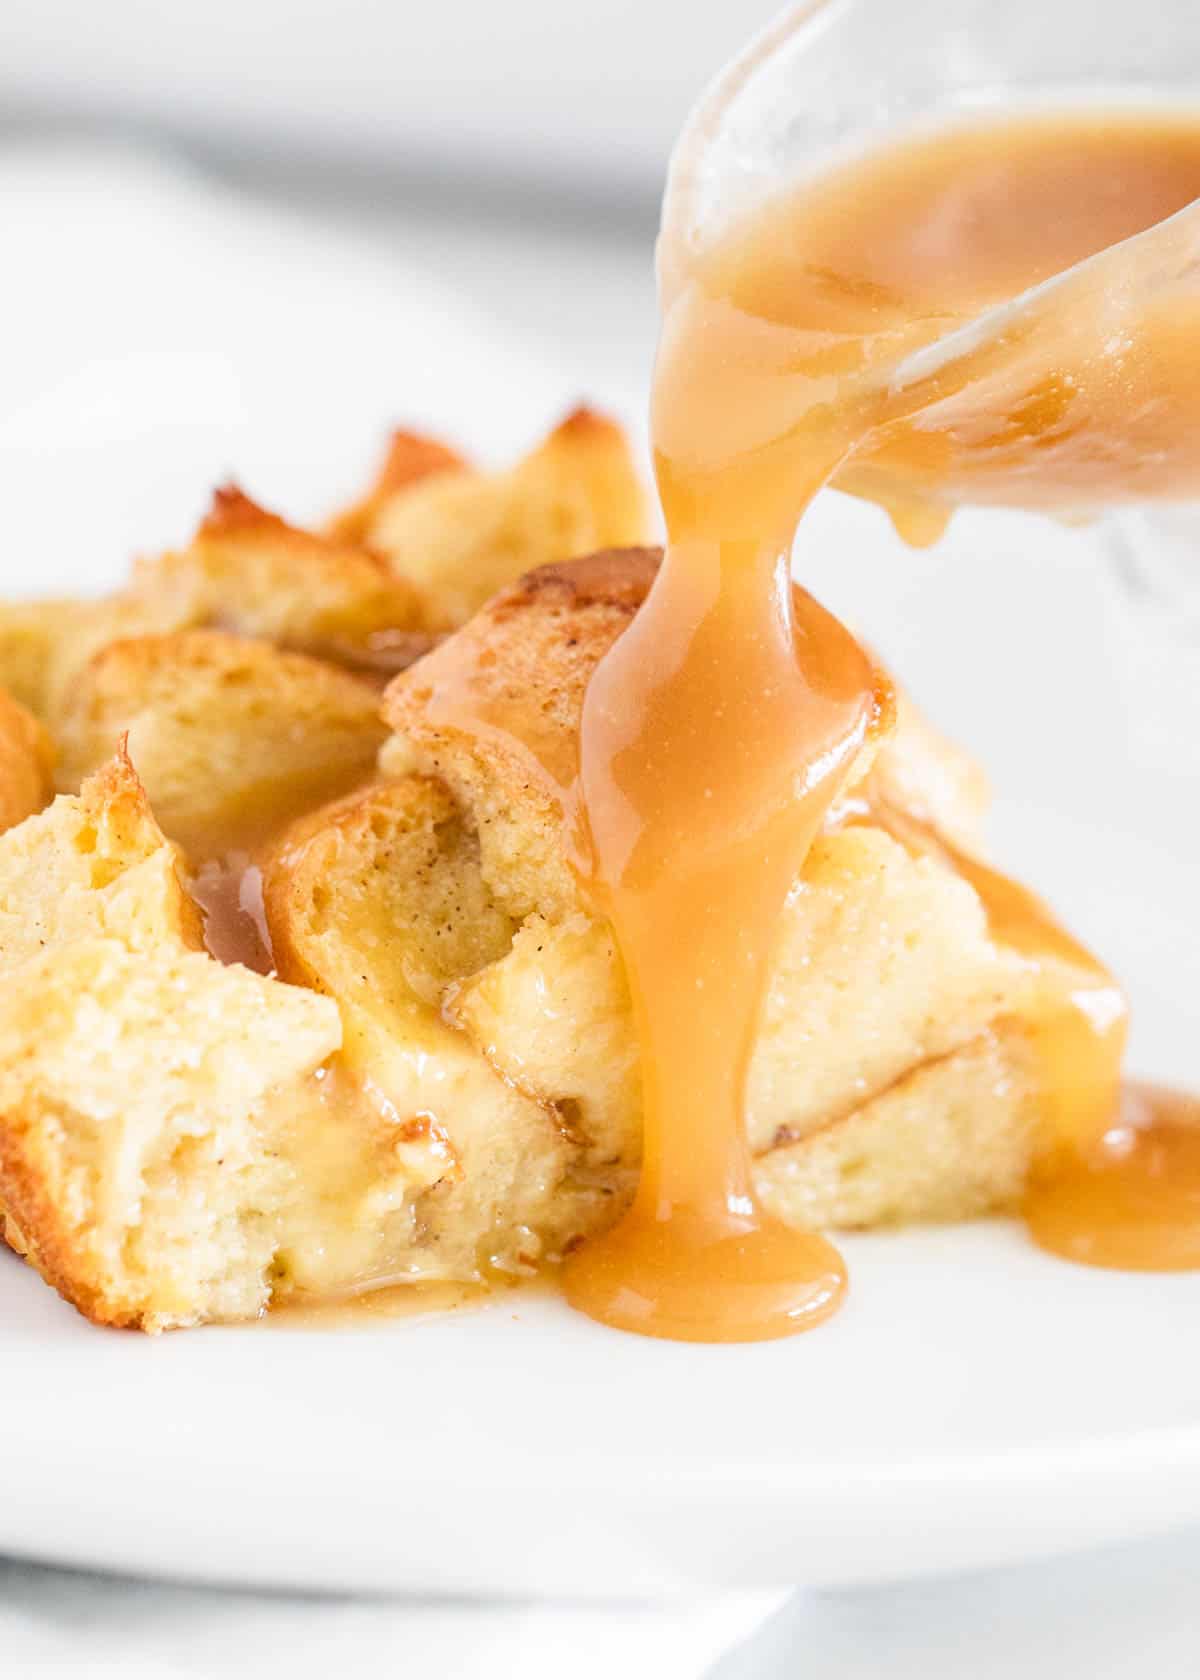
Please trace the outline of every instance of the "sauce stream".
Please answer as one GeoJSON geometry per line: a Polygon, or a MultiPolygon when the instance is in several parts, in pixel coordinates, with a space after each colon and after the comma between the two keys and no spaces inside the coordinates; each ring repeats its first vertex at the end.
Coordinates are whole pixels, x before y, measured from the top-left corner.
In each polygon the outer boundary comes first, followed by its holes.
{"type": "MultiPolygon", "coordinates": [[[[1199,288],[1193,286],[1190,219],[1167,220],[1200,195],[1200,123],[1183,115],[1086,112],[981,122],[902,142],[779,196],[701,255],[663,243],[663,329],[652,403],[656,474],[670,544],[646,604],[595,672],[585,700],[580,775],[590,847],[581,869],[598,906],[612,922],[630,979],[644,1071],[645,1165],[636,1204],[620,1226],[574,1253],[565,1270],[569,1300],[601,1321],[648,1334],[719,1342],[777,1337],[827,1318],[846,1291],[845,1266],[825,1238],[775,1224],[756,1202],[742,1117],[746,1076],[782,906],[868,732],[875,688],[871,662],[841,625],[790,585],[790,539],[810,499],[829,481],[882,503],[910,540],[931,541],[960,502],[994,502],[1071,516],[1145,496],[1188,498],[1200,490],[1199,288]]],[[[1136,1252],[1166,1261],[1188,1248],[1176,1235],[1200,1196],[1200,1142],[1179,1110],[1142,1093],[1119,1149],[1111,1143],[1126,1020],[1115,983],[1019,888],[921,828],[913,814],[884,814],[908,843],[935,847],[981,893],[997,940],[1020,953],[1037,981],[1062,957],[1086,964],[1096,980],[1065,1000],[1050,987],[1033,1029],[1050,1157],[1031,1194],[1029,1218],[1038,1241],[1078,1259],[1118,1252],[1134,1206],[1143,1232],[1136,1252]]]]}

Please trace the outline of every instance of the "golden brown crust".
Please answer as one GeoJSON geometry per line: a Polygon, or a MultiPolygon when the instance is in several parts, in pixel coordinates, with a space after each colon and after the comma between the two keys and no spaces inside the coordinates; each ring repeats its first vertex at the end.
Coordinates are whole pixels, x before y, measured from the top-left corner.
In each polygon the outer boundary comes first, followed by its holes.
{"type": "Polygon", "coordinates": [[[326,1000],[178,947],[133,951],[116,939],[84,937],[34,956],[0,998],[0,1193],[30,1260],[66,1298],[97,1323],[159,1328],[257,1312],[265,1302],[274,1236],[264,1211],[287,1190],[276,1120],[267,1121],[270,1100],[279,1092],[286,1125],[287,1102],[301,1099],[305,1078],[337,1049],[341,1037],[337,1012],[326,1000]]]}
{"type": "Polygon", "coordinates": [[[603,1222],[609,1207],[606,1191],[573,1182],[569,1170],[577,1156],[554,1104],[530,1100],[492,1065],[444,1013],[444,998],[454,983],[501,958],[511,945],[513,926],[481,876],[477,835],[445,787],[433,777],[408,776],[364,791],[298,823],[264,865],[264,896],[280,973],[337,998],[345,1025],[345,1059],[398,1116],[432,1122],[404,1143],[412,1172],[425,1180],[415,1211],[418,1234],[404,1263],[435,1275],[469,1280],[516,1262],[532,1248],[557,1252],[566,1240],[603,1222]]]}
{"type": "Polygon", "coordinates": [[[384,715],[393,728],[418,742],[435,741],[444,733],[465,733],[475,709],[498,722],[535,757],[558,787],[569,786],[575,771],[575,746],[587,683],[599,660],[631,621],[649,589],[661,559],[661,549],[639,548],[604,551],[581,559],[537,568],[500,591],[470,622],[431,653],[418,667],[397,677],[384,696],[384,715]],[[464,728],[457,727],[452,714],[461,710],[464,728]]]}
{"type": "Polygon", "coordinates": [[[76,1237],[63,1218],[64,1186],[53,1164],[44,1159],[35,1139],[30,1139],[21,1112],[0,1112],[0,1198],[4,1205],[4,1239],[61,1297],[95,1325],[116,1328],[137,1328],[138,1312],[129,1302],[113,1297],[99,1280],[80,1268],[76,1237]]]}

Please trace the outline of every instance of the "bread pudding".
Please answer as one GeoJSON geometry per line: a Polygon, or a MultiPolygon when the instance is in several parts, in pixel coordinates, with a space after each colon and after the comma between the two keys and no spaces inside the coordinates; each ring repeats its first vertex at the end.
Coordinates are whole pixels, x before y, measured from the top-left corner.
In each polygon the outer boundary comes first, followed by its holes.
{"type": "MultiPolygon", "coordinates": [[[[138,565],[125,590],[104,601],[12,605],[0,617],[0,1081],[0,1198],[8,1243],[91,1320],[149,1330],[252,1318],[286,1300],[333,1300],[433,1280],[498,1285],[547,1269],[618,1219],[633,1197],[641,1160],[642,1070],[626,972],[611,928],[579,872],[576,779],[581,713],[591,672],[637,614],[660,562],[655,549],[598,545],[644,539],[645,504],[618,428],[579,413],[508,474],[479,474],[442,445],[401,433],[378,483],[322,534],[297,529],[226,488],[189,547],[138,565]]],[[[980,773],[879,676],[875,716],[786,903],[748,1082],[747,1127],[757,1190],[768,1209],[793,1226],[847,1228],[969,1217],[1018,1202],[1033,1162],[1055,1142],[1031,1030],[1049,983],[999,933],[963,859],[979,854],[986,796],[980,773]]],[[[1067,948],[1050,983],[1067,995],[1097,989],[1096,971],[1067,948]]]]}

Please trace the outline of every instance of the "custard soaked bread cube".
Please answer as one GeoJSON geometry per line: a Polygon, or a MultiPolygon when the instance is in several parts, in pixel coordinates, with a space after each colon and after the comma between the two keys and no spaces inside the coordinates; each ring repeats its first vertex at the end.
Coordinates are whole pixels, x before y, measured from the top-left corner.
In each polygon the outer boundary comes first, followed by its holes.
{"type": "Polygon", "coordinates": [[[649,519],[646,499],[624,433],[614,422],[584,408],[569,415],[534,451],[505,473],[444,469],[390,493],[378,491],[344,517],[367,544],[387,558],[394,572],[414,586],[420,598],[420,626],[435,633],[459,626],[498,589],[529,568],[611,545],[644,541],[649,519]]]}
{"type": "Polygon", "coordinates": [[[132,952],[116,940],[81,940],[27,964],[0,1001],[0,1200],[7,1211],[7,1237],[61,1294],[96,1322],[154,1330],[258,1316],[272,1301],[299,1294],[331,1299],[402,1276],[413,1243],[413,1185],[408,1136],[346,1081],[335,1059],[342,1028],[331,1000],[192,952],[132,952]]]}
{"type": "Polygon", "coordinates": [[[455,981],[501,960],[513,941],[514,922],[497,904],[481,872],[478,841],[471,825],[440,781],[414,775],[365,791],[299,824],[265,868],[265,899],[276,958],[283,976],[319,988],[337,999],[345,1025],[345,1062],[405,1122],[412,1171],[424,1174],[427,1189],[414,1208],[414,1242],[405,1266],[412,1276],[474,1280],[523,1270],[606,1221],[614,1191],[629,1187],[616,1167],[602,1184],[579,1176],[580,1154],[568,1111],[522,1093],[512,1081],[499,1077],[469,1038],[442,1019],[442,1004],[455,981]]]}
{"type": "Polygon", "coordinates": [[[326,1001],[192,952],[134,953],[116,940],[82,940],[28,963],[0,1002],[0,1193],[31,1261],[56,1288],[96,1322],[156,1329],[208,1319],[253,1316],[265,1304],[279,1237],[275,1212],[287,1198],[287,1167],[276,1141],[281,1125],[270,1105],[335,1052],[341,1034],[336,1012],[326,1001]]]}
{"type": "Polygon", "coordinates": [[[0,1217],[6,1237],[73,1303],[98,1322],[157,1328],[255,1315],[272,1300],[296,1293],[335,1296],[404,1274],[413,1247],[415,1195],[455,1166],[449,1150],[363,1091],[337,1054],[343,1037],[337,1006],[326,997],[217,962],[201,950],[199,919],[179,880],[176,852],[158,829],[132,767],[123,757],[0,841],[0,1217]]]}
{"type": "Polygon", "coordinates": [[[322,661],[217,631],[192,631],[171,635],[129,639],[105,647],[79,674],[60,718],[60,785],[69,790],[111,755],[124,735],[162,827],[193,856],[212,855],[254,842],[306,809],[345,791],[369,776],[385,731],[378,714],[378,695],[369,683],[322,661]]]}
{"type": "Polygon", "coordinates": [[[341,1024],[325,1004],[240,971],[224,970],[202,952],[199,916],[180,883],[177,854],[158,828],[132,766],[123,754],[86,781],[82,790],[0,837],[0,1196],[8,1237],[67,1297],[100,1322],[158,1325],[238,1310],[238,1302],[262,1299],[262,1264],[239,1285],[232,1276],[241,1261],[219,1261],[213,1246],[233,1197],[244,1193],[245,1142],[231,1139],[281,1077],[306,1073],[338,1047],[341,1024]],[[184,1183],[181,1162],[199,1151],[206,1127],[227,1151],[212,1158],[229,1166],[184,1183]],[[167,1216],[154,1199],[169,1190],[178,1207],[167,1216]],[[157,1248],[154,1260],[137,1258],[148,1241],[157,1248]],[[175,1226],[153,1235],[160,1217],[175,1226]]]}
{"type": "Polygon", "coordinates": [[[0,832],[10,828],[43,807],[50,795],[52,786],[53,749],[48,737],[34,716],[0,687],[0,832]]]}
{"type": "MultiPolygon", "coordinates": [[[[941,847],[906,844],[885,812],[897,793],[962,837],[974,833],[979,780],[901,704],[889,738],[850,769],[839,816],[805,861],[780,924],[778,951],[748,1086],[748,1125],[762,1193],[782,1216],[798,1223],[865,1225],[886,1220],[965,1216],[1014,1201],[1027,1171],[1046,1109],[1030,1035],[1048,983],[1066,994],[1098,984],[1091,969],[1066,962],[1049,979],[994,936],[979,895],[941,847]]],[[[423,771],[444,780],[479,839],[481,873],[499,908],[519,926],[507,953],[446,987],[442,1011],[517,1090],[570,1116],[581,1171],[636,1163],[641,1125],[636,1042],[622,966],[610,931],[585,898],[571,866],[570,796],[583,694],[592,668],[632,616],[651,581],[658,557],[639,550],[541,570],[501,593],[478,618],[390,687],[384,709],[399,736],[383,756],[393,771],[423,771]]]]}

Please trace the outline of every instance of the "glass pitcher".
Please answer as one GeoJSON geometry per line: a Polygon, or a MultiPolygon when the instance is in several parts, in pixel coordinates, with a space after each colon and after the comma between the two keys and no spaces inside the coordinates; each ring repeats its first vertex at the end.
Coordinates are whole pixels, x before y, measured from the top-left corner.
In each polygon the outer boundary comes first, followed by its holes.
{"type": "MultiPolygon", "coordinates": [[[[1200,7],[1195,0],[1011,0],[904,0],[810,0],[785,12],[711,85],[690,116],[672,160],[664,204],[659,285],[668,301],[688,263],[759,203],[786,186],[899,136],[986,115],[1171,106],[1200,114],[1200,7]]],[[[1200,443],[1187,442],[1195,452],[1195,474],[1182,499],[1144,500],[1120,478],[1054,513],[1091,521],[1126,692],[1129,727],[1141,758],[1176,777],[1200,774],[1200,443]]],[[[1078,321],[1079,351],[1098,367],[1135,337],[1148,309],[1179,302],[1197,310],[1196,358],[1200,359],[1200,207],[1194,204],[1158,226],[1096,256],[927,346],[888,373],[898,395],[935,377],[952,381],[956,358],[1054,308],[1078,321]]],[[[949,487],[951,502],[1006,501],[1003,481],[949,487]]],[[[854,490],[850,472],[833,483],[854,490]]]]}

